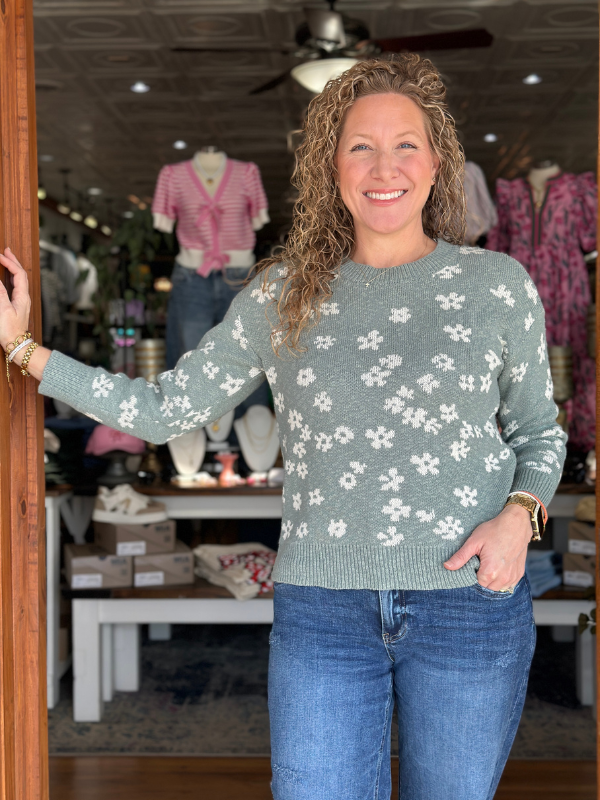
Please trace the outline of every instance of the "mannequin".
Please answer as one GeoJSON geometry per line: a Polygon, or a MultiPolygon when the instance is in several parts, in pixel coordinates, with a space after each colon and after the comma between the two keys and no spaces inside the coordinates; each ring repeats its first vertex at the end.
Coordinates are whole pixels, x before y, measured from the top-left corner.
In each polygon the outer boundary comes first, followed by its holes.
{"type": "Polygon", "coordinates": [[[259,405],[254,405],[249,408],[244,416],[234,422],[234,427],[245,461],[253,471],[251,478],[266,482],[268,472],[275,463],[279,450],[279,431],[277,421],[268,407],[259,405]]]}
{"type": "Polygon", "coordinates": [[[206,332],[222,321],[230,305],[255,261],[256,231],[269,222],[268,205],[258,166],[254,163],[230,158],[215,146],[210,145],[196,152],[192,159],[163,166],[159,175],[152,205],[153,226],[160,231],[172,233],[176,222],[179,251],[171,279],[172,287],[169,303],[166,335],[167,345],[167,369],[172,369],[183,354],[195,348],[206,332]]]}
{"type": "Polygon", "coordinates": [[[532,190],[535,208],[540,210],[546,193],[547,181],[560,173],[561,169],[559,165],[551,159],[547,159],[536,163],[534,167],[529,172],[527,178],[532,190]]]}
{"type": "Polygon", "coordinates": [[[206,435],[203,428],[200,428],[177,437],[168,442],[169,450],[180,479],[194,481],[203,462],[206,449],[206,435]]]}
{"type": "Polygon", "coordinates": [[[569,442],[576,450],[589,451],[595,446],[595,364],[587,351],[586,317],[591,300],[589,273],[582,254],[596,249],[597,203],[597,189],[595,175],[591,172],[576,174],[562,171],[554,158],[533,162],[533,168],[525,177],[508,180],[499,178],[497,182],[497,198],[498,224],[489,232],[486,248],[510,254],[524,266],[537,288],[544,306],[548,347],[569,348],[572,356],[573,397],[563,405],[569,424],[569,442]]]}
{"type": "Polygon", "coordinates": [[[225,168],[227,160],[226,153],[211,145],[203,148],[195,153],[192,162],[195,170],[197,174],[209,195],[214,196],[220,184],[225,168]]]}
{"type": "Polygon", "coordinates": [[[217,443],[225,442],[231,430],[235,411],[233,410],[228,412],[219,419],[205,427],[206,434],[211,441],[217,443]]]}

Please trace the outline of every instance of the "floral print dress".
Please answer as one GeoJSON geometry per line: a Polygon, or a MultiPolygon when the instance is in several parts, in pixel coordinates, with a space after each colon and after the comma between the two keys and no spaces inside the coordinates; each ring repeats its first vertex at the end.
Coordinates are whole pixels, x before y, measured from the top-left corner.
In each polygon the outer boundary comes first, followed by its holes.
{"type": "Polygon", "coordinates": [[[498,224],[489,232],[486,247],[491,250],[508,253],[525,267],[536,285],[545,309],[548,346],[572,346],[574,398],[566,404],[570,420],[569,439],[575,447],[584,450],[593,449],[595,442],[595,361],[587,354],[586,337],[586,311],[592,301],[587,268],[582,255],[596,248],[597,189],[593,173],[588,172],[581,174],[561,173],[548,180],[545,197],[540,207],[536,208],[530,184],[523,178],[497,181],[498,224]]]}

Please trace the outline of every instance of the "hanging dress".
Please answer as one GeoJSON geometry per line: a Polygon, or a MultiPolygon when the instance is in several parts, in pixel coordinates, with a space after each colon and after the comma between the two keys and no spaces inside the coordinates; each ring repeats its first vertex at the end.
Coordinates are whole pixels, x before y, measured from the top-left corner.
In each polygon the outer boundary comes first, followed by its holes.
{"type": "Polygon", "coordinates": [[[530,184],[523,178],[497,181],[497,198],[498,224],[489,232],[486,249],[508,253],[526,268],[537,287],[546,313],[547,342],[549,346],[572,346],[574,395],[567,404],[570,443],[577,449],[591,450],[595,443],[595,361],[587,354],[586,335],[586,311],[592,300],[588,272],[582,255],[596,248],[597,188],[593,172],[579,174],[561,173],[547,180],[545,198],[537,209],[530,184]]]}

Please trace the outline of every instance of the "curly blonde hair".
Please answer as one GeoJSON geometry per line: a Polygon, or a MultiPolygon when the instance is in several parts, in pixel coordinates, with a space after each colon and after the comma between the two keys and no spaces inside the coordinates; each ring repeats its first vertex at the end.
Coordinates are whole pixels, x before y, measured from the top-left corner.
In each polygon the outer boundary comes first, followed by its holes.
{"type": "Polygon", "coordinates": [[[395,93],[408,97],[416,103],[423,113],[431,147],[441,162],[435,183],[422,211],[423,230],[433,240],[441,238],[450,243],[463,244],[465,228],[465,202],[463,190],[464,155],[456,134],[455,124],[445,102],[446,90],[432,62],[415,54],[401,54],[388,59],[373,59],[360,62],[326,85],[324,90],[310,102],[305,122],[303,142],[296,151],[296,163],[291,183],[300,191],[294,207],[292,226],[285,245],[276,255],[263,260],[256,266],[256,273],[264,273],[263,291],[273,298],[272,284],[283,283],[278,299],[269,305],[276,304],[278,319],[274,327],[273,346],[277,355],[284,344],[290,353],[300,354],[304,349],[298,344],[302,331],[319,323],[321,303],[332,296],[331,283],[340,264],[352,254],[354,246],[354,226],[352,216],[343,202],[338,188],[335,158],[339,138],[346,113],[358,98],[372,94],[395,93]],[[270,267],[283,263],[286,268],[278,278],[272,279],[270,267]]]}

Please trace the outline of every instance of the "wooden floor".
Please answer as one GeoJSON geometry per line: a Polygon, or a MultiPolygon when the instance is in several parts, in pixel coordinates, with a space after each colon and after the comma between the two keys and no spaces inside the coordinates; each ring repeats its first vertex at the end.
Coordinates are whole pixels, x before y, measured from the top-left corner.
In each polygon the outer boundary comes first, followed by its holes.
{"type": "MultiPolygon", "coordinates": [[[[273,800],[269,787],[270,771],[269,759],[263,758],[109,757],[55,757],[50,759],[50,800],[206,800],[273,800]]],[[[596,800],[596,763],[587,761],[516,761],[509,761],[495,800],[596,800]]],[[[397,798],[395,786],[391,797],[397,798]]]]}

